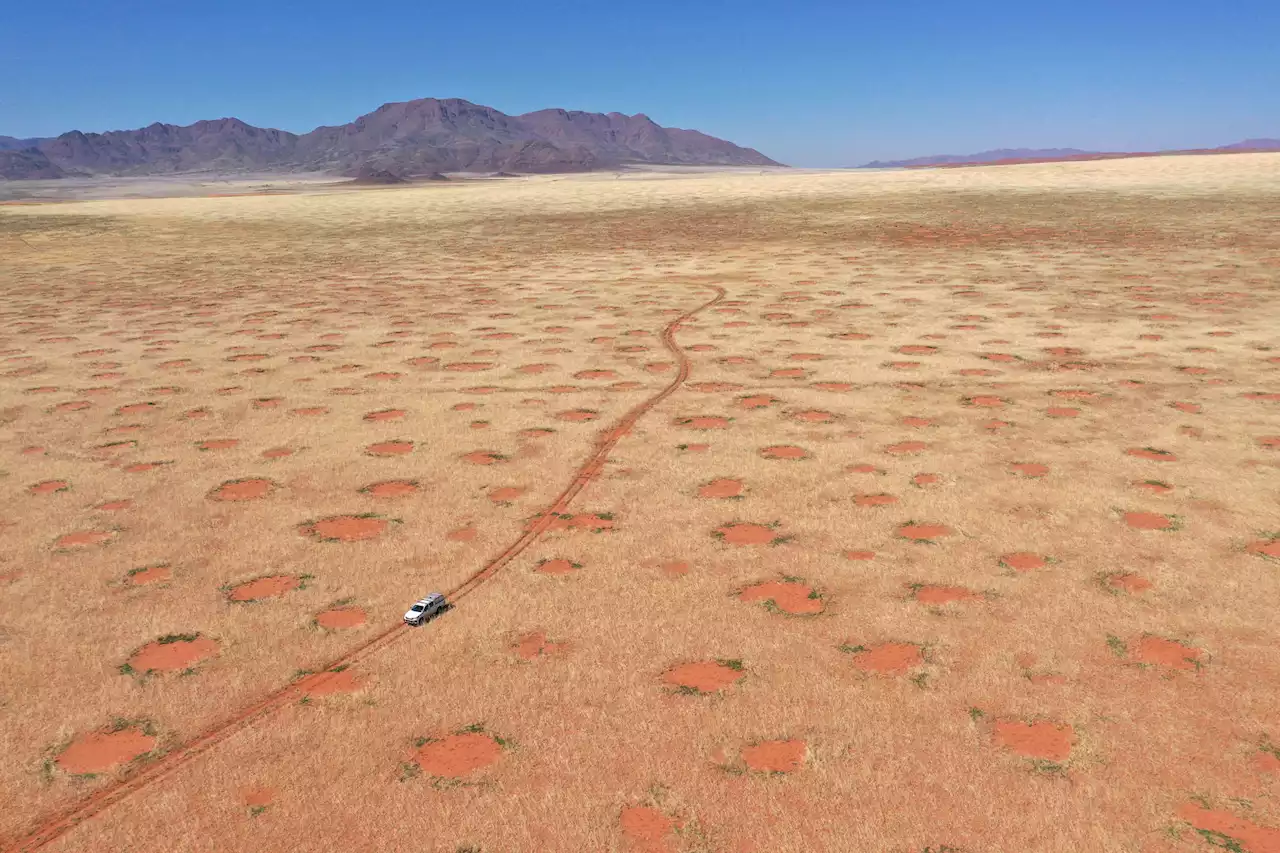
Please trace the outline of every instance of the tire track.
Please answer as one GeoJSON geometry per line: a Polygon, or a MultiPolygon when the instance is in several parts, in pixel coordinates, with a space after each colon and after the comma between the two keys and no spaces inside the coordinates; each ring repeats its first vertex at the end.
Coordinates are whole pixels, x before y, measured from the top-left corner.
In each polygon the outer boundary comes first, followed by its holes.
{"type": "MultiPolygon", "coordinates": [[[[318,674],[293,682],[246,707],[230,719],[222,721],[122,779],[94,792],[80,802],[44,818],[27,834],[7,843],[3,853],[28,853],[39,849],[134,793],[152,785],[258,721],[302,697],[337,667],[346,667],[365,660],[405,635],[409,628],[401,621],[325,665],[318,674]]],[[[681,325],[725,298],[727,290],[717,285],[699,284],[716,292],[716,296],[669,322],[661,334],[664,346],[675,356],[680,367],[672,381],[654,395],[633,407],[611,428],[598,435],[592,455],[579,467],[573,479],[516,541],[488,563],[445,594],[451,605],[471,594],[535,542],[576,497],[603,470],[610,452],[644,415],[679,389],[691,374],[691,359],[676,345],[675,336],[681,325]]]]}

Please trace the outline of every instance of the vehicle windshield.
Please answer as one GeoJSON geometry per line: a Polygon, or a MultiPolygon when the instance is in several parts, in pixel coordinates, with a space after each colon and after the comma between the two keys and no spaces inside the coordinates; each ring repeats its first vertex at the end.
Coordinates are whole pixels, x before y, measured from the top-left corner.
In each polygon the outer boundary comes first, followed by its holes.
{"type": "Polygon", "coordinates": [[[421,612],[425,609],[425,605],[420,603],[416,603],[410,608],[411,612],[421,612]]]}

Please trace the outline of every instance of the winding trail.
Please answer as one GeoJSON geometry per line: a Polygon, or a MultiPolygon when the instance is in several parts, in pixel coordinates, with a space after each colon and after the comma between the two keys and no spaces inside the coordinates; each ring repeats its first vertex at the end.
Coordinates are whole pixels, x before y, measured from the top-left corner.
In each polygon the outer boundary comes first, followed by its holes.
{"type": "MultiPolygon", "coordinates": [[[[136,792],[149,787],[236,734],[298,699],[322,682],[331,671],[361,662],[404,636],[409,629],[403,622],[398,622],[325,665],[320,672],[294,682],[241,709],[237,714],[216,724],[117,781],[100,788],[82,800],[41,819],[27,834],[5,843],[3,853],[26,853],[39,849],[136,792]]],[[[511,545],[445,595],[452,605],[471,594],[535,542],[583,489],[602,472],[611,451],[643,416],[681,387],[691,374],[691,364],[687,355],[676,345],[675,336],[682,324],[726,298],[726,290],[716,285],[698,284],[716,292],[716,296],[669,322],[662,332],[663,345],[678,359],[679,369],[671,381],[657,393],[633,407],[610,428],[598,434],[592,454],[577,470],[572,480],[511,545]]]]}

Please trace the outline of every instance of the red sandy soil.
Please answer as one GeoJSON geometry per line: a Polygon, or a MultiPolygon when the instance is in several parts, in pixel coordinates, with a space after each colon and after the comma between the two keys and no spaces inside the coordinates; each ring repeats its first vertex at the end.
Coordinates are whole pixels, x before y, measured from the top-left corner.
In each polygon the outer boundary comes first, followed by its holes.
{"type": "Polygon", "coordinates": [[[467,776],[496,762],[501,756],[502,748],[491,736],[478,732],[464,732],[426,743],[416,751],[417,764],[427,776],[455,779],[467,776]]]}
{"type": "Polygon", "coordinates": [[[795,582],[769,581],[747,587],[738,595],[743,602],[772,601],[779,610],[794,615],[809,615],[823,612],[825,605],[821,598],[811,598],[812,587],[803,583],[795,582]]]}
{"type": "Polygon", "coordinates": [[[376,517],[349,515],[338,515],[299,526],[299,532],[318,539],[345,542],[363,541],[379,537],[388,528],[388,520],[376,517]]]}
{"type": "Polygon", "coordinates": [[[486,496],[494,503],[505,503],[513,501],[522,496],[526,491],[523,487],[507,486],[491,490],[486,496]]]}
{"type": "Polygon", "coordinates": [[[787,445],[776,445],[762,448],[760,452],[765,458],[776,459],[795,460],[809,458],[809,453],[804,449],[799,447],[787,445]]]}
{"type": "Polygon", "coordinates": [[[261,456],[266,459],[272,459],[288,457],[295,452],[292,448],[281,447],[279,448],[271,448],[264,451],[261,456]]]}
{"type": "Polygon", "coordinates": [[[776,740],[761,742],[744,748],[741,755],[748,768],[757,772],[778,773],[787,773],[799,769],[804,761],[808,746],[804,740],[776,740]]]}
{"type": "Polygon", "coordinates": [[[191,641],[181,640],[164,643],[153,641],[141,647],[129,659],[129,664],[135,671],[144,673],[151,671],[165,672],[186,669],[197,662],[217,654],[219,647],[217,642],[208,637],[198,636],[191,641]]]}
{"type": "Polygon", "coordinates": [[[1015,463],[1011,465],[1011,470],[1023,476],[1034,478],[1042,477],[1048,474],[1050,470],[1048,466],[1040,463],[1015,463]]]}
{"type": "Polygon", "coordinates": [[[577,568],[572,561],[562,558],[557,558],[544,561],[538,565],[537,570],[543,574],[554,575],[564,575],[573,572],[577,568]]]}
{"type": "Polygon", "coordinates": [[[955,532],[946,526],[935,524],[908,524],[898,528],[897,535],[903,538],[920,541],[931,540],[951,535],[955,532]]]}
{"type": "Polygon", "coordinates": [[[1057,761],[1063,761],[1069,756],[1074,738],[1074,731],[1070,725],[1042,721],[1031,723],[1016,721],[996,721],[993,733],[994,743],[1024,757],[1057,761]]]}
{"type": "Polygon", "coordinates": [[[912,480],[913,484],[921,487],[940,483],[942,478],[939,474],[922,472],[913,476],[912,480]]]}
{"type": "Polygon", "coordinates": [[[69,490],[70,488],[70,482],[63,480],[49,480],[34,484],[27,489],[29,493],[35,495],[40,495],[51,494],[69,490]]]}
{"type": "Polygon", "coordinates": [[[276,488],[275,484],[270,480],[259,478],[250,478],[225,482],[209,494],[210,500],[235,502],[252,500],[264,497],[276,488]]]}
{"type": "Polygon", "coordinates": [[[373,456],[394,456],[408,454],[414,449],[414,443],[411,441],[387,441],[371,444],[366,449],[366,453],[373,456]]]}
{"type": "Polygon", "coordinates": [[[671,577],[680,577],[686,575],[690,571],[691,566],[687,561],[681,560],[673,560],[663,563],[660,567],[665,574],[671,577]]]}
{"type": "Polygon", "coordinates": [[[847,559],[857,561],[869,561],[874,559],[875,555],[875,551],[859,550],[848,550],[843,552],[843,556],[847,559]]]}
{"type": "Polygon", "coordinates": [[[853,498],[853,502],[858,506],[869,507],[886,506],[898,503],[899,499],[895,496],[887,494],[869,494],[867,495],[858,495],[853,498]]]}
{"type": "Polygon", "coordinates": [[[755,395],[741,398],[737,402],[738,407],[745,409],[753,409],[766,408],[779,402],[778,399],[770,395],[755,395]]]}
{"type": "Polygon", "coordinates": [[[467,542],[474,541],[479,532],[473,527],[464,527],[453,530],[446,535],[446,539],[450,541],[467,542]]]}
{"type": "Polygon", "coordinates": [[[1129,527],[1144,530],[1169,530],[1175,526],[1173,520],[1163,515],[1146,512],[1124,512],[1123,517],[1124,521],[1129,527]]]}
{"type": "Polygon", "coordinates": [[[129,583],[137,586],[158,583],[170,580],[172,576],[172,568],[168,565],[157,565],[143,568],[130,574],[128,578],[129,583]]]}
{"type": "Polygon", "coordinates": [[[558,413],[555,417],[559,420],[570,422],[579,422],[595,420],[599,417],[598,413],[590,410],[570,410],[558,413]]]}
{"type": "Polygon", "coordinates": [[[884,447],[884,452],[895,455],[903,455],[919,453],[927,449],[927,445],[924,441],[911,440],[901,442],[884,447]]]}
{"type": "Polygon", "coordinates": [[[393,498],[406,496],[417,492],[419,488],[416,482],[411,480],[390,480],[374,483],[363,487],[360,491],[373,497],[380,498],[393,498]]]}
{"type": "Polygon", "coordinates": [[[926,604],[937,605],[974,600],[981,598],[979,594],[963,587],[932,585],[922,585],[914,589],[913,595],[916,601],[926,604]]]}
{"type": "Polygon", "coordinates": [[[210,451],[231,449],[236,447],[240,443],[238,439],[218,439],[214,440],[208,440],[198,443],[197,446],[201,451],[210,451]]]}
{"type": "Polygon", "coordinates": [[[72,549],[81,548],[104,544],[112,539],[115,534],[109,531],[88,530],[69,533],[58,537],[54,544],[55,549],[72,549]]]}
{"type": "Polygon", "coordinates": [[[698,492],[699,497],[706,498],[732,498],[742,496],[744,488],[742,481],[734,479],[720,478],[709,482],[699,487],[698,492]]]}
{"type": "Polygon", "coordinates": [[[139,728],[128,727],[113,731],[102,731],[85,734],[78,737],[58,755],[56,762],[61,769],[74,774],[101,773],[119,765],[125,764],[151,751],[156,745],[156,738],[146,734],[139,728]]]}
{"type": "Polygon", "coordinates": [[[644,853],[663,853],[670,850],[669,841],[677,825],[676,821],[656,809],[644,806],[628,806],[623,809],[620,815],[620,823],[623,836],[629,841],[633,848],[644,853]]]}
{"type": "Polygon", "coordinates": [[[1269,558],[1280,559],[1280,537],[1255,541],[1246,546],[1247,552],[1269,558]]]}
{"type": "Polygon", "coordinates": [[[1135,662],[1186,671],[1195,670],[1204,660],[1204,654],[1202,650],[1175,641],[1152,635],[1146,635],[1139,640],[1131,655],[1135,662]]]}
{"type": "Polygon", "coordinates": [[[904,674],[913,668],[921,665],[924,661],[921,648],[917,644],[907,643],[885,643],[869,647],[853,655],[853,662],[855,667],[865,672],[889,675],[897,675],[904,674]]]}
{"type": "Polygon", "coordinates": [[[680,664],[663,674],[663,681],[670,685],[692,689],[704,693],[716,692],[731,686],[743,677],[743,672],[713,661],[680,664]]]}
{"type": "Polygon", "coordinates": [[[496,452],[476,450],[464,455],[462,459],[472,464],[485,465],[493,464],[502,461],[502,456],[496,452]]]}
{"type": "Polygon", "coordinates": [[[1026,572],[1045,567],[1047,563],[1046,557],[1029,552],[1014,552],[1000,556],[1000,563],[1017,572],[1026,572]]]}
{"type": "Polygon", "coordinates": [[[1197,830],[1218,835],[1234,841],[1237,846],[1229,849],[1238,849],[1246,853],[1280,853],[1280,829],[1260,826],[1224,810],[1211,810],[1195,803],[1186,803],[1178,808],[1176,817],[1189,823],[1197,830]]]}
{"type": "Polygon", "coordinates": [[[365,415],[363,420],[373,422],[382,422],[402,419],[407,414],[404,410],[394,409],[370,412],[365,415]]]}
{"type": "Polygon", "coordinates": [[[247,602],[272,597],[278,597],[296,589],[301,585],[301,580],[297,577],[289,575],[282,575],[259,578],[242,584],[232,589],[228,595],[229,600],[237,602],[247,602]]]}
{"type": "Polygon", "coordinates": [[[367,614],[362,608],[354,606],[343,606],[324,611],[316,615],[315,620],[317,625],[326,629],[342,629],[358,627],[365,624],[367,620],[367,614]]]}
{"type": "Polygon", "coordinates": [[[526,660],[531,660],[541,656],[550,656],[562,653],[567,650],[569,644],[550,642],[547,638],[545,632],[538,631],[529,633],[518,640],[512,647],[518,656],[526,660]]]}
{"type": "Polygon", "coordinates": [[[731,523],[715,530],[725,543],[732,545],[752,545],[767,544],[773,541],[777,536],[776,532],[768,526],[751,523],[731,523]]]}

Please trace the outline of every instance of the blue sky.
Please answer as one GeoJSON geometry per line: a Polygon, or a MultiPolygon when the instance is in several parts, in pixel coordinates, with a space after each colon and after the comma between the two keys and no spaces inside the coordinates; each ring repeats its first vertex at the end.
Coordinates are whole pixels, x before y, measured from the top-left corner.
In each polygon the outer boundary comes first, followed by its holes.
{"type": "Polygon", "coordinates": [[[900,0],[857,2],[650,0],[644,3],[487,2],[305,3],[229,0],[195,3],[65,1],[55,5],[9,2],[0,18],[0,135],[29,136],[138,127],[156,121],[176,123],[233,115],[253,124],[305,133],[319,124],[342,124],[387,102],[430,96],[465,98],[512,114],[547,107],[647,114],[663,125],[694,128],[753,147],[792,165],[833,166],[936,153],[964,153],[995,147],[1070,147],[1117,150],[1210,146],[1258,136],[1280,137],[1280,2],[1273,0],[1076,0],[1072,2],[900,0]]]}

